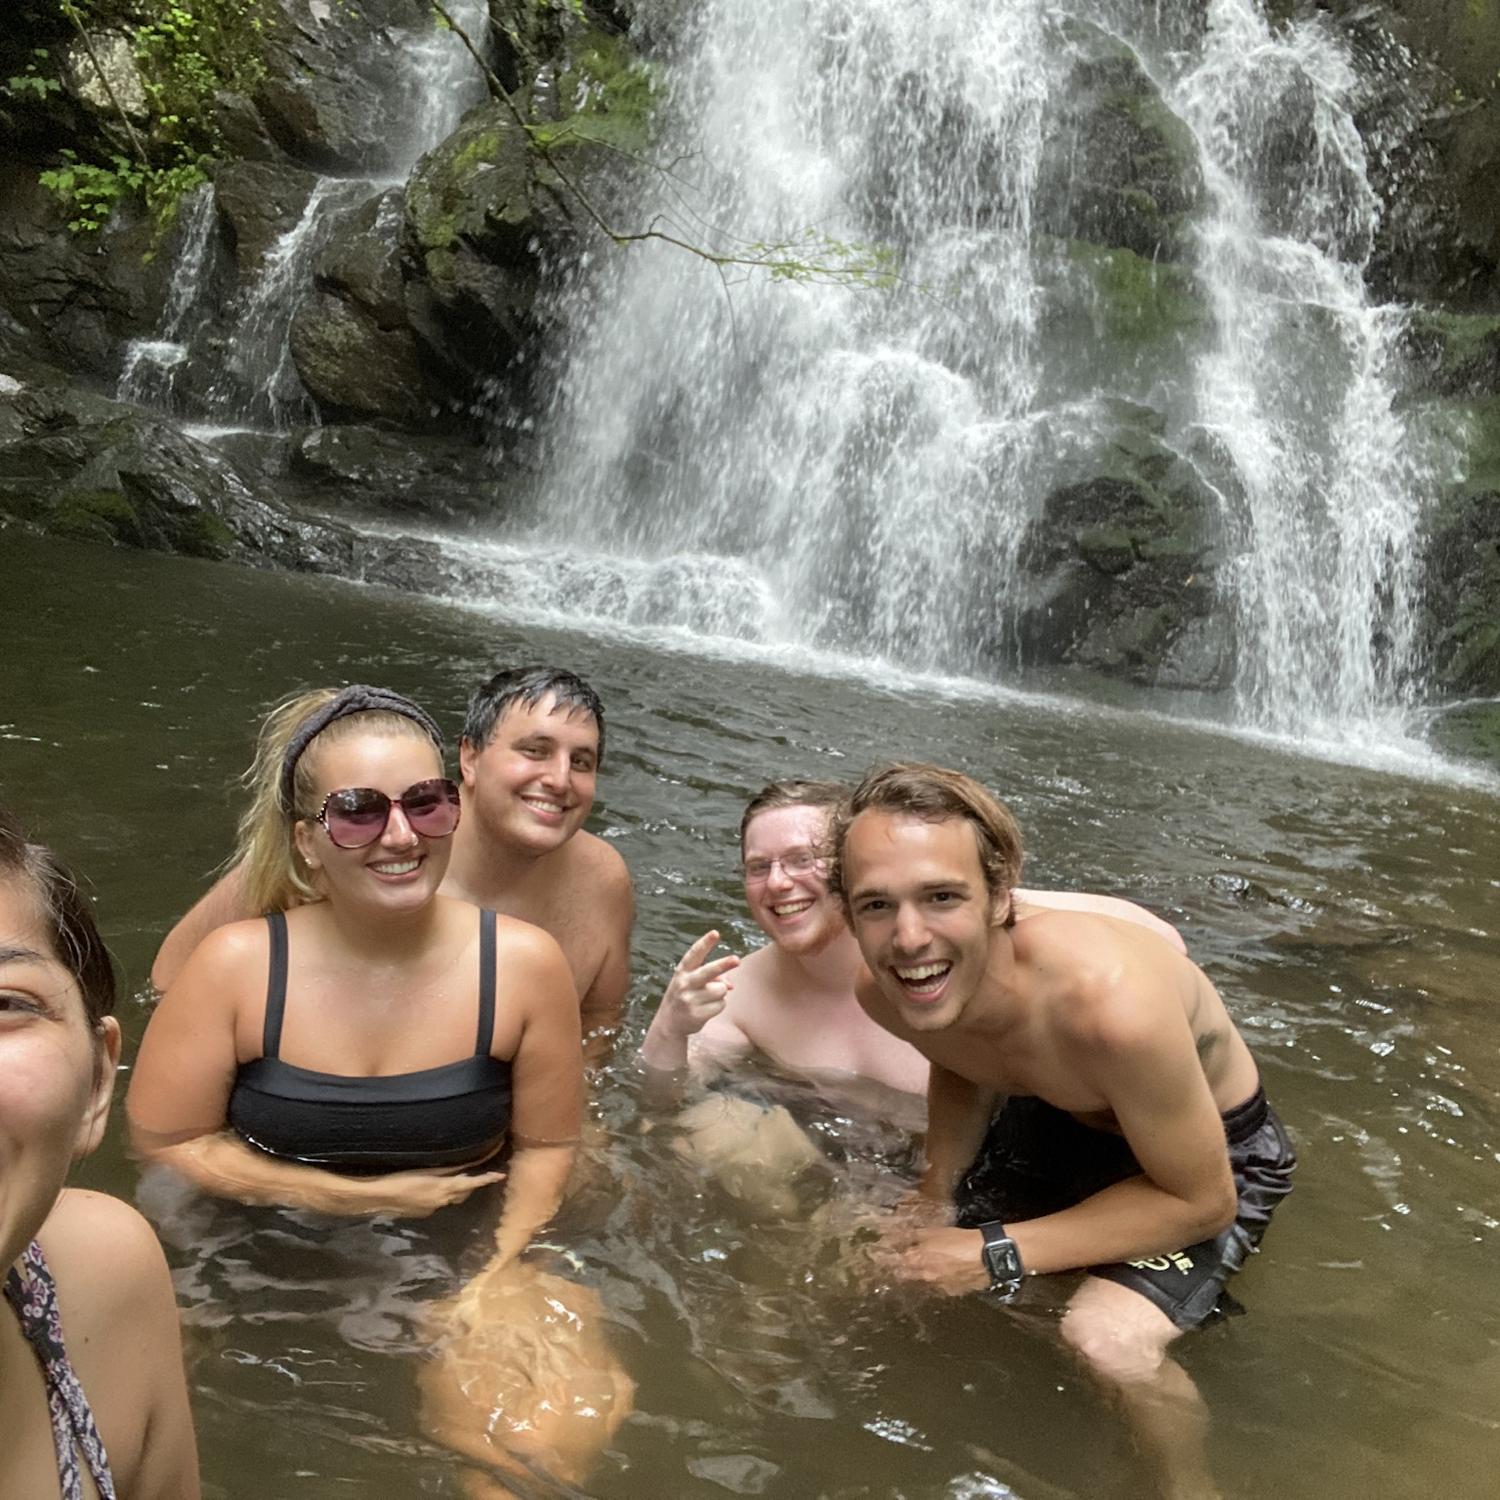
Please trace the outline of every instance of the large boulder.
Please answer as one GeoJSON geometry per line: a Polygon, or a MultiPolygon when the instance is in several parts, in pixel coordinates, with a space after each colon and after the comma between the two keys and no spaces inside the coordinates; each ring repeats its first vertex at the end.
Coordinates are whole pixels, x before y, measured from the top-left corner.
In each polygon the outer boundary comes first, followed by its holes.
{"type": "Polygon", "coordinates": [[[363,0],[357,7],[338,0],[276,0],[263,41],[264,76],[256,86],[252,99],[270,137],[294,160],[323,172],[374,171],[401,162],[406,142],[393,137],[390,101],[402,98],[407,86],[410,35],[437,24],[425,0],[363,0]]]}
{"type": "Polygon", "coordinates": [[[1092,476],[1054,488],[1027,530],[1021,545],[1022,601],[1012,626],[1025,661],[1076,664],[1153,685],[1215,690],[1229,685],[1233,669],[1233,643],[1223,611],[1217,607],[1213,548],[1218,534],[1217,506],[1191,464],[1164,444],[1155,414],[1121,403],[1115,435],[1096,457],[1092,476]]]}
{"type": "Polygon", "coordinates": [[[166,296],[169,268],[161,257],[149,258],[155,235],[148,216],[137,206],[122,205],[101,232],[75,233],[67,230],[68,215],[55,197],[37,182],[34,170],[22,162],[0,162],[0,305],[33,336],[38,354],[63,362],[97,379],[112,379],[118,368],[120,347],[127,338],[148,336],[158,321],[166,296]]]}
{"type": "Polygon", "coordinates": [[[307,431],[292,446],[289,478],[322,507],[333,506],[433,522],[470,521],[494,517],[497,480],[482,446],[456,440],[394,432],[364,426],[325,425],[307,431]]]}
{"type": "Polygon", "coordinates": [[[1184,253],[1186,233],[1204,192],[1195,143],[1188,128],[1167,107],[1133,54],[1117,44],[1094,42],[1103,54],[1078,62],[1068,83],[1066,113],[1050,122],[1038,216],[1040,226],[1057,235],[1125,249],[1148,259],[1176,259],[1184,253]]]}
{"type": "Polygon", "coordinates": [[[240,285],[248,285],[257,277],[272,246],[300,221],[317,182],[315,174],[281,163],[258,161],[229,161],[217,170],[214,185],[216,207],[228,242],[234,254],[240,285]]]}
{"type": "Polygon", "coordinates": [[[492,102],[469,112],[456,132],[420,162],[407,185],[404,222],[405,304],[408,321],[433,361],[460,382],[478,386],[500,377],[530,350],[540,325],[538,304],[549,256],[573,238],[573,204],[506,106],[492,102]]]}
{"type": "Polygon", "coordinates": [[[432,418],[441,405],[441,391],[430,385],[420,345],[407,320],[401,269],[402,191],[394,188],[367,201],[341,224],[314,263],[315,288],[300,306],[291,326],[291,350],[305,388],[326,418],[336,421],[382,419],[414,426],[432,418]]]}

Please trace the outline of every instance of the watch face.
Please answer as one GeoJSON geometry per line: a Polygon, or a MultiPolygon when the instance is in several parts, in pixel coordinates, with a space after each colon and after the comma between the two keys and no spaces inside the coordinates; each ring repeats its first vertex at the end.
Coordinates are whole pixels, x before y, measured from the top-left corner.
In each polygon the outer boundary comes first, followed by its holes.
{"type": "Polygon", "coordinates": [[[1020,1282],[1023,1274],[1019,1252],[1014,1240],[1004,1238],[984,1244],[983,1251],[984,1261],[993,1284],[1020,1282]]]}

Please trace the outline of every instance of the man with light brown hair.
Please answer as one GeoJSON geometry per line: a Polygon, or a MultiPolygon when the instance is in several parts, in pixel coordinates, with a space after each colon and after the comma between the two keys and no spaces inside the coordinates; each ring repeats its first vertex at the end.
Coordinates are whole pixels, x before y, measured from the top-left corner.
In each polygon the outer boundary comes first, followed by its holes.
{"type": "MultiPolygon", "coordinates": [[[[855,980],[862,966],[858,948],[846,924],[840,900],[829,890],[826,859],[829,820],[850,789],[832,781],[789,779],[769,782],[748,802],[739,828],[746,905],[769,942],[746,957],[709,958],[721,935],[715,929],[698,938],[676,966],[639,1054],[647,1066],[664,1073],[685,1068],[691,1057],[726,1065],[754,1049],[801,1073],[855,1075],[904,1092],[924,1093],[929,1064],[915,1049],[872,1022],[855,998],[855,980]]],[[[1064,906],[1078,906],[1142,925],[1180,951],[1184,943],[1172,926],[1132,903],[1118,898],[1077,893],[1017,891],[1014,905],[1019,915],[1064,906]]]]}
{"type": "Polygon", "coordinates": [[[1265,1100],[1256,1064],[1210,980],[1189,959],[1131,925],[1084,912],[1053,911],[1015,920],[1022,851],[1020,829],[1007,809],[970,777],[934,765],[893,764],[870,771],[834,817],[830,885],[842,901],[866,967],[857,984],[858,1001],[872,1019],[931,1063],[924,1195],[948,1211],[893,1222],[886,1254],[895,1274],[955,1292],[990,1288],[1012,1298],[1028,1275],[1086,1271],[1061,1320],[1063,1338],[1122,1399],[1169,1496],[1216,1494],[1203,1453],[1205,1414],[1191,1379],[1166,1353],[1177,1334],[1215,1316],[1225,1282],[1257,1245],[1296,1164],[1286,1134],[1265,1100]]]}

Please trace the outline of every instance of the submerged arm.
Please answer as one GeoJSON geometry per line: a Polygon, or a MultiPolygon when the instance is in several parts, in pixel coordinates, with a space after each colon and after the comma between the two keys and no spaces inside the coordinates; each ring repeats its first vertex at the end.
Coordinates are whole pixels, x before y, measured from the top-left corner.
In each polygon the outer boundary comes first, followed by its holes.
{"type": "Polygon", "coordinates": [[[607,1061],[619,1028],[630,983],[630,954],[635,912],[634,890],[624,864],[610,851],[618,863],[603,893],[605,910],[601,918],[609,928],[609,941],[603,961],[579,1000],[582,1027],[583,1057],[590,1067],[600,1066],[607,1061]]]}

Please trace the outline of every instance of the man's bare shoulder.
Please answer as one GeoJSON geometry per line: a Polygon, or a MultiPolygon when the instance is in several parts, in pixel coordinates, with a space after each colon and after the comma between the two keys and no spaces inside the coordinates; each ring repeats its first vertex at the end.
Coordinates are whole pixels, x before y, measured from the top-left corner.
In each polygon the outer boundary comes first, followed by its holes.
{"type": "Polygon", "coordinates": [[[586,831],[581,831],[565,846],[569,857],[567,881],[576,893],[587,892],[589,899],[608,903],[613,907],[633,903],[633,886],[627,865],[620,853],[609,841],[586,831]]]}
{"type": "Polygon", "coordinates": [[[1194,968],[1189,960],[1160,941],[1149,929],[1099,913],[1059,910],[1036,913],[1012,928],[1015,958],[1044,1000],[1049,1030],[1083,1047],[1109,1048],[1128,1045],[1159,1024],[1163,1013],[1182,1014],[1176,998],[1185,979],[1194,968]]]}
{"type": "Polygon", "coordinates": [[[747,1030],[770,1008],[774,1009],[785,1000],[773,948],[768,943],[744,956],[730,974],[730,987],[724,1011],[735,1024],[747,1030]]]}

